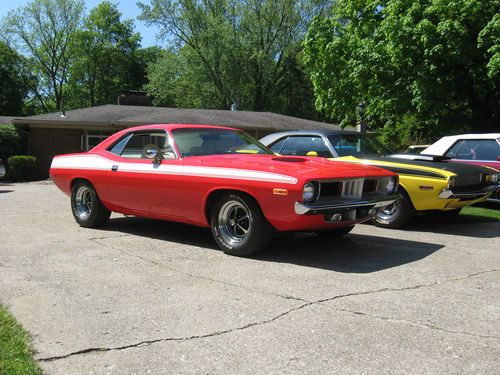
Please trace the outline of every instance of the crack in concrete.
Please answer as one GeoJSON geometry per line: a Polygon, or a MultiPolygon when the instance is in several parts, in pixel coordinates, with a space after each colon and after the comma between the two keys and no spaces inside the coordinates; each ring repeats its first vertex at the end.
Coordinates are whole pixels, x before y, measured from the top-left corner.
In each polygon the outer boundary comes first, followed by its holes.
{"type": "MultiPolygon", "coordinates": [[[[88,348],[62,355],[42,358],[36,359],[41,362],[50,362],[67,358],[72,356],[100,352],[118,351],[133,348],[148,346],[159,342],[180,341],[187,341],[195,339],[203,339],[244,330],[257,326],[266,325],[294,312],[313,305],[321,305],[326,302],[348,297],[394,291],[398,291],[413,290],[421,288],[430,287],[444,283],[462,280],[493,272],[498,272],[499,270],[496,269],[477,272],[460,277],[447,279],[426,284],[421,284],[413,286],[400,288],[382,288],[376,290],[348,293],[314,301],[307,302],[293,308],[287,310],[269,319],[251,323],[238,327],[215,332],[203,335],[194,335],[186,337],[174,337],[140,341],[138,343],[115,347],[88,348]]],[[[332,308],[333,310],[347,312],[358,315],[367,316],[384,320],[390,320],[415,324],[453,334],[467,335],[475,338],[500,339],[494,336],[486,336],[457,331],[448,330],[444,328],[432,325],[427,325],[423,323],[407,321],[399,319],[374,316],[366,313],[348,310],[332,308]]]]}
{"type": "MultiPolygon", "coordinates": [[[[284,295],[277,293],[273,293],[254,289],[250,288],[237,284],[228,282],[223,280],[215,279],[209,277],[198,275],[193,274],[167,265],[163,263],[158,262],[152,259],[142,256],[138,254],[132,254],[120,248],[107,245],[111,248],[131,257],[135,257],[140,259],[144,261],[155,265],[160,268],[164,268],[182,275],[197,279],[208,281],[228,286],[234,287],[248,291],[253,293],[271,295],[269,296],[279,297],[288,300],[294,300],[307,303],[312,302],[301,298],[288,295],[284,295]]],[[[93,240],[104,239],[106,238],[98,238],[94,239],[89,239],[101,246],[105,247],[107,246],[93,240]]]]}
{"type": "Polygon", "coordinates": [[[150,340],[146,340],[133,344],[116,347],[89,348],[69,353],[64,355],[41,358],[36,359],[41,362],[50,362],[66,358],[77,355],[86,354],[97,352],[119,351],[121,350],[139,347],[149,346],[156,343],[174,341],[187,341],[195,339],[200,339],[213,337],[239,331],[253,327],[270,323],[281,318],[282,317],[312,304],[314,302],[306,303],[281,313],[269,319],[251,323],[238,327],[202,335],[194,335],[186,337],[179,337],[163,338],[150,340]]]}
{"type": "Polygon", "coordinates": [[[457,331],[444,328],[433,324],[410,320],[389,317],[370,314],[365,312],[355,310],[331,308],[332,310],[342,312],[351,313],[349,314],[364,316],[379,320],[390,321],[423,327],[436,330],[441,331],[448,333],[469,336],[477,338],[487,339],[500,340],[500,337],[488,335],[475,334],[470,332],[462,331],[457,331]]]}
{"type": "Polygon", "coordinates": [[[358,292],[349,293],[323,299],[315,301],[315,303],[322,303],[332,301],[341,298],[371,294],[386,292],[396,292],[401,291],[414,290],[422,288],[431,287],[445,283],[459,281],[489,273],[496,272],[500,271],[497,268],[492,270],[481,271],[474,273],[469,274],[459,277],[446,279],[425,284],[420,284],[412,286],[397,288],[383,288],[375,290],[358,292]]]}

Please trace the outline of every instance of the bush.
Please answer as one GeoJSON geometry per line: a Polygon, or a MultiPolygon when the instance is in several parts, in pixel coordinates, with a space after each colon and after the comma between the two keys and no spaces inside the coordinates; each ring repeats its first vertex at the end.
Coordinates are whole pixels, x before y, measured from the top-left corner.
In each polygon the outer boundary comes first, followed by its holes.
{"type": "Polygon", "coordinates": [[[27,181],[31,180],[34,176],[35,172],[37,159],[32,156],[21,155],[17,156],[12,156],[8,159],[7,163],[8,167],[7,173],[9,178],[13,181],[27,181]]]}
{"type": "Polygon", "coordinates": [[[14,155],[18,155],[26,153],[26,136],[12,125],[0,125],[0,158],[6,162],[8,158],[14,155]]]}

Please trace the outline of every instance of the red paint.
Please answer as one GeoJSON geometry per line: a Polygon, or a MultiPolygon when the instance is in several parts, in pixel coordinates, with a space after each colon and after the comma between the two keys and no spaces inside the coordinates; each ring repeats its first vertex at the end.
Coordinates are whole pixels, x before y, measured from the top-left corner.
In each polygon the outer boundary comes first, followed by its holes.
{"type": "MultiPolygon", "coordinates": [[[[201,156],[194,156],[170,160],[162,160],[161,167],[208,167],[231,168],[241,171],[258,171],[293,177],[297,179],[297,184],[279,182],[259,181],[248,179],[203,177],[178,174],[167,174],[157,173],[151,160],[143,159],[126,159],[105,150],[126,133],[139,129],[164,129],[169,132],[174,129],[197,127],[192,125],[152,125],[142,127],[130,128],[113,135],[87,153],[63,155],[53,158],[99,156],[103,162],[120,164],[119,171],[91,169],[76,169],[71,167],[61,168],[50,167],[50,176],[58,188],[70,196],[72,183],[77,179],[86,179],[92,183],[105,206],[112,211],[130,215],[182,222],[202,226],[208,226],[205,210],[209,195],[219,190],[237,190],[251,195],[258,203],[268,221],[279,231],[324,229],[351,225],[357,222],[327,223],[324,219],[324,215],[297,215],[294,210],[294,203],[302,201],[302,188],[307,181],[364,177],[397,176],[393,173],[380,168],[351,163],[330,161],[320,158],[304,158],[289,162],[289,158],[272,155],[240,154],[201,156]],[[146,171],[136,172],[122,172],[123,167],[134,163],[145,167],[146,171]],[[273,195],[273,189],[287,189],[288,195],[273,195]]],[[[210,126],[202,126],[210,128],[221,128],[210,126]]]]}

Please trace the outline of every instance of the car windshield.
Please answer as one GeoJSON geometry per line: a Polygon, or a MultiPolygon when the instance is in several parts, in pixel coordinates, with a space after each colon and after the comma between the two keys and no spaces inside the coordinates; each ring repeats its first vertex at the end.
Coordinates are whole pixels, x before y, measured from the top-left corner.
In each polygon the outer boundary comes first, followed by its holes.
{"type": "Polygon", "coordinates": [[[179,151],[183,157],[192,156],[216,155],[227,154],[274,154],[269,149],[245,133],[241,131],[227,129],[205,128],[185,128],[172,131],[173,137],[177,145],[179,151]]]}
{"type": "Polygon", "coordinates": [[[365,134],[337,134],[328,136],[330,142],[339,156],[349,156],[372,155],[388,155],[393,153],[390,149],[377,140],[374,136],[365,134]]]}

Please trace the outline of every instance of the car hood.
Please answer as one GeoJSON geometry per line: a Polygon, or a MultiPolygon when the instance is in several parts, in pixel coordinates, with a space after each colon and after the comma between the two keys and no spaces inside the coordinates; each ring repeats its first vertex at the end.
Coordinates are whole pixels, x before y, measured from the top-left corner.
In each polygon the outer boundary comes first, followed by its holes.
{"type": "MultiPolygon", "coordinates": [[[[479,173],[489,173],[493,172],[492,169],[477,165],[473,165],[462,163],[453,163],[441,161],[421,160],[411,160],[404,158],[398,158],[396,155],[392,156],[371,156],[371,155],[364,158],[357,158],[352,156],[337,158],[337,160],[366,163],[367,164],[381,166],[390,170],[394,170],[390,167],[400,168],[407,168],[413,170],[424,170],[433,172],[444,176],[455,175],[471,175],[479,173]]],[[[403,173],[402,171],[398,170],[397,173],[403,173]]]]}
{"type": "Polygon", "coordinates": [[[316,179],[349,178],[384,176],[395,175],[391,172],[377,167],[359,164],[350,164],[337,161],[332,161],[328,159],[312,157],[303,157],[268,155],[243,155],[232,154],[228,155],[198,156],[189,157],[184,159],[184,165],[189,166],[199,166],[241,169],[281,174],[294,177],[304,180],[316,179]]]}

